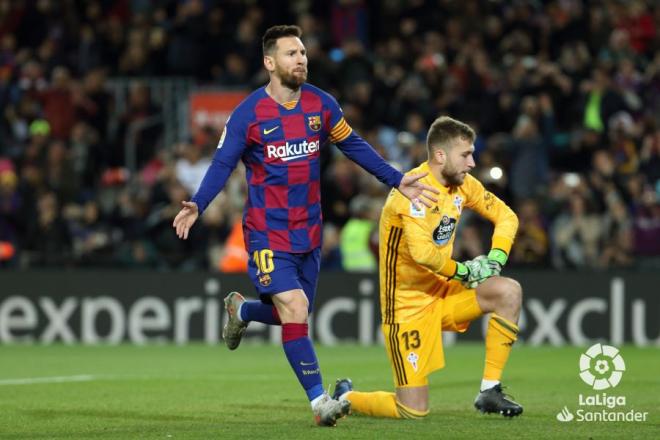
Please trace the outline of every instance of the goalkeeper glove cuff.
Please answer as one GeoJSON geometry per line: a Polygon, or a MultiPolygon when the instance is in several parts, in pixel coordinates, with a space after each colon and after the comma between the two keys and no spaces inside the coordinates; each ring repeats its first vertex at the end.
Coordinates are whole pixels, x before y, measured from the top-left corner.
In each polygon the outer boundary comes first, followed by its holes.
{"type": "Polygon", "coordinates": [[[508,257],[507,253],[502,250],[497,248],[492,248],[494,249],[491,249],[487,256],[488,259],[494,261],[498,263],[503,267],[506,263],[508,259],[508,257]]]}
{"type": "Polygon", "coordinates": [[[469,276],[470,272],[467,266],[464,264],[460,262],[456,262],[456,271],[454,275],[453,274],[452,279],[462,281],[466,280],[469,276]]]}

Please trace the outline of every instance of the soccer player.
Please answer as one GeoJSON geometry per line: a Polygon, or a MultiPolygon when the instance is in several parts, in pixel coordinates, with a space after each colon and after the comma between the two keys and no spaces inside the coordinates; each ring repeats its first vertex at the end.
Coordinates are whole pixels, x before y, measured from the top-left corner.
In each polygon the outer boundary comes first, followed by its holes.
{"type": "Polygon", "coordinates": [[[504,202],[486,190],[480,182],[469,174],[475,163],[473,158],[475,133],[468,125],[448,117],[440,117],[434,121],[427,134],[428,160],[410,173],[430,173],[422,181],[440,190],[439,201],[429,209],[424,207],[419,209],[395,192],[391,192],[383,208],[379,229],[380,249],[380,295],[383,335],[396,389],[395,393],[353,391],[351,379],[338,379],[333,397],[338,400],[349,399],[355,412],[373,416],[396,418],[422,418],[429,413],[428,374],[445,366],[442,339],[442,330],[465,332],[471,321],[491,312],[486,336],[485,365],[480,391],[474,403],[475,407],[483,413],[499,413],[510,418],[521,414],[524,408],[503,394],[500,380],[512,346],[517,338],[522,292],[520,284],[513,279],[498,276],[505,263],[518,227],[518,218],[504,202]],[[457,262],[451,258],[456,229],[465,208],[472,209],[495,224],[490,253],[466,262],[457,262]]]}
{"type": "Polygon", "coordinates": [[[179,238],[186,239],[193,224],[216,195],[221,191],[240,158],[247,168],[248,194],[243,216],[244,242],[250,258],[248,273],[260,297],[259,301],[246,301],[240,293],[232,292],[224,300],[229,319],[223,330],[223,337],[230,351],[236,349],[249,322],[256,321],[272,325],[281,325],[284,353],[309,399],[318,425],[332,426],[349,411],[350,402],[337,402],[324,392],[319,364],[308,331],[307,319],[313,305],[318,275],[321,243],[320,170],[319,150],[328,142],[334,142],[343,153],[390,187],[396,187],[401,194],[421,209],[435,202],[436,189],[420,182],[425,174],[405,176],[390,166],[348,125],[336,100],[324,91],[306,83],[307,73],[307,57],[298,26],[273,26],[263,35],[263,62],[271,80],[266,86],[256,90],[235,108],[227,122],[212,162],[197,192],[190,201],[183,201],[181,210],[174,219],[173,225],[179,238]]]}

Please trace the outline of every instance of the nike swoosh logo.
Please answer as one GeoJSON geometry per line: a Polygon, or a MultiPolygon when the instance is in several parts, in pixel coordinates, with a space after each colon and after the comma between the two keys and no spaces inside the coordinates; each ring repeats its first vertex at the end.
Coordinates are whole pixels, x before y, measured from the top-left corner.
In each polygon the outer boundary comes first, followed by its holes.
{"type": "Polygon", "coordinates": [[[301,155],[293,156],[282,158],[280,159],[283,161],[288,161],[308,156],[310,154],[303,154],[301,155]]]}
{"type": "Polygon", "coordinates": [[[267,135],[271,133],[275,130],[279,128],[279,126],[276,126],[270,129],[264,129],[263,132],[266,136],[267,135]]]}
{"type": "Polygon", "coordinates": [[[300,365],[303,366],[311,366],[316,364],[316,362],[312,362],[310,363],[302,362],[301,360],[300,365]]]}

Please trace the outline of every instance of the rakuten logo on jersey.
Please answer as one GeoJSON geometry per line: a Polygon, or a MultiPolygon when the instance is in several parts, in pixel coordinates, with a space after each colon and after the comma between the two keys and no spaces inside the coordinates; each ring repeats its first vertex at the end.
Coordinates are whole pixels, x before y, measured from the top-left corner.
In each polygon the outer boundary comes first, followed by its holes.
{"type": "Polygon", "coordinates": [[[288,161],[311,155],[319,151],[320,141],[318,140],[309,142],[305,140],[299,143],[290,143],[287,141],[285,145],[276,146],[274,145],[266,145],[266,160],[280,159],[283,161],[288,161]]]}

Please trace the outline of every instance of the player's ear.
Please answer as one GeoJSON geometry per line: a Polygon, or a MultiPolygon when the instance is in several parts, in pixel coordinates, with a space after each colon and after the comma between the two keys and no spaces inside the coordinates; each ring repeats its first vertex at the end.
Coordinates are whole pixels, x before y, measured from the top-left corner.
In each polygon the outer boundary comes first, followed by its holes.
{"type": "Polygon", "coordinates": [[[264,55],[263,60],[264,67],[265,67],[267,71],[272,72],[275,70],[275,66],[274,59],[273,57],[268,55],[264,55]]]}
{"type": "Polygon", "coordinates": [[[447,155],[444,149],[442,148],[437,148],[433,151],[434,157],[436,162],[442,165],[445,163],[447,155]]]}

